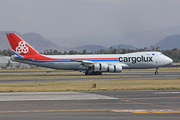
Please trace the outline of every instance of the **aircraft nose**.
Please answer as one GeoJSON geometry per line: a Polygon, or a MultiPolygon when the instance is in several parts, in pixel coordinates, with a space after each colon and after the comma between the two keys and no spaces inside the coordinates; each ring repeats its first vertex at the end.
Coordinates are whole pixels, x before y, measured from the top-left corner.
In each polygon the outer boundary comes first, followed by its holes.
{"type": "Polygon", "coordinates": [[[174,61],[170,58],[168,56],[166,60],[168,64],[170,64],[174,61]]]}
{"type": "Polygon", "coordinates": [[[172,64],[173,61],[170,57],[170,61],[172,64]]]}

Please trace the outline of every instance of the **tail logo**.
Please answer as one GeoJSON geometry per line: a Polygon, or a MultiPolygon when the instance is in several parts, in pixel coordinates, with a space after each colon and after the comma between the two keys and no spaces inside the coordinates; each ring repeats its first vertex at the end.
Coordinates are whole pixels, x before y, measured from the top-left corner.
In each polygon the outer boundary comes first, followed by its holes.
{"type": "Polygon", "coordinates": [[[24,53],[25,54],[29,52],[29,48],[26,46],[25,42],[21,41],[17,44],[19,45],[16,47],[16,52],[20,54],[20,53],[24,53]]]}

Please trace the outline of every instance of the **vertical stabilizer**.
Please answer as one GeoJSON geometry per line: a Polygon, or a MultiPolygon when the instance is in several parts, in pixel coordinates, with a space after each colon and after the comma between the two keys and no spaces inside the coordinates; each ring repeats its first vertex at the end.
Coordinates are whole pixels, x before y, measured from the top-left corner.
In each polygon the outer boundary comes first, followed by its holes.
{"type": "Polygon", "coordinates": [[[40,55],[36,50],[27,43],[21,38],[16,34],[14,33],[6,33],[6,35],[8,39],[11,46],[11,47],[15,53],[16,54],[17,54],[21,56],[32,55],[40,55]]]}

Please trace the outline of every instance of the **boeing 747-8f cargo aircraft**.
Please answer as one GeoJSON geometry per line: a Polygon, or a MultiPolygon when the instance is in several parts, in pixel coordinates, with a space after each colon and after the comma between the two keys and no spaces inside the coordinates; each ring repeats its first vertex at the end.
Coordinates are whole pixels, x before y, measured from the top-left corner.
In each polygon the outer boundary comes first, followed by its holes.
{"type": "Polygon", "coordinates": [[[173,62],[173,60],[159,52],[140,52],[124,54],[107,54],[87,55],[43,55],[39,53],[32,47],[21,38],[17,35],[14,33],[7,33],[6,35],[12,48],[15,55],[11,56],[11,60],[18,62],[30,64],[49,68],[64,70],[75,70],[84,71],[86,76],[87,75],[101,75],[103,71],[104,72],[121,72],[123,68],[124,69],[137,69],[152,68],[156,68],[156,70],[155,74],[158,74],[158,68],[164,66],[165,66],[173,62]]]}

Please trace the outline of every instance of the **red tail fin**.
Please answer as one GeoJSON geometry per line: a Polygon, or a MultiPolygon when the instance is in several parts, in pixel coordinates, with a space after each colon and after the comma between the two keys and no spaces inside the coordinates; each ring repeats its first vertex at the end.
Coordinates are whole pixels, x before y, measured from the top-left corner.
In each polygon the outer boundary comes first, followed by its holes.
{"type": "Polygon", "coordinates": [[[14,33],[6,33],[6,35],[12,48],[16,54],[23,56],[26,55],[40,55],[36,50],[27,43],[21,38],[17,35],[14,33]]]}

